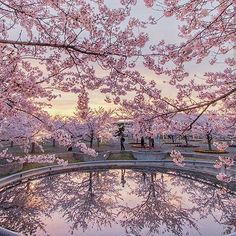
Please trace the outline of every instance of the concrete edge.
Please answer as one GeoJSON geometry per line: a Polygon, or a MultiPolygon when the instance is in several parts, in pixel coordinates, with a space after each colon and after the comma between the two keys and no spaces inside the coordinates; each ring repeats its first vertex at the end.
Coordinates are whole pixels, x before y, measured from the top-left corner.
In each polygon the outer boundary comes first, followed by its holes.
{"type": "Polygon", "coordinates": [[[19,234],[10,230],[2,228],[1,226],[0,228],[0,236],[21,236],[21,234],[19,234]]]}
{"type": "Polygon", "coordinates": [[[48,174],[59,173],[70,171],[90,169],[94,169],[95,167],[100,168],[118,168],[127,167],[125,168],[132,167],[162,167],[179,170],[188,170],[197,172],[202,173],[206,173],[215,176],[217,172],[213,166],[213,162],[207,161],[185,161],[186,165],[185,167],[179,167],[174,164],[171,160],[114,160],[108,161],[104,160],[102,161],[90,161],[82,163],[72,163],[66,166],[55,165],[34,169],[25,171],[8,176],[0,179],[0,189],[5,187],[8,185],[13,185],[20,182],[27,181],[33,178],[48,174]],[[208,168],[208,170],[205,169],[208,168]]]}

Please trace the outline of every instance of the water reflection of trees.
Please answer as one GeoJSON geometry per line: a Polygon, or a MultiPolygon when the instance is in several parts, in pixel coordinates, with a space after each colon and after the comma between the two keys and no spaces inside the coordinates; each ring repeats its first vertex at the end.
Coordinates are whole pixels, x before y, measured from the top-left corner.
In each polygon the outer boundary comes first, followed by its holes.
{"type": "Polygon", "coordinates": [[[201,181],[196,181],[197,177],[193,179],[193,176],[189,176],[189,178],[173,175],[171,179],[171,185],[177,187],[175,186],[181,187],[183,193],[187,193],[192,205],[191,209],[193,214],[198,213],[201,219],[209,217],[210,214],[215,221],[215,222],[219,224],[225,225],[225,230],[224,234],[229,234],[236,230],[236,205],[232,203],[232,199],[236,197],[236,192],[231,192],[233,191],[228,189],[229,193],[227,194],[221,191],[223,187],[227,189],[227,186],[220,186],[216,183],[212,183],[211,181],[204,179],[201,181]],[[202,183],[205,182],[205,184],[202,183]]]}
{"type": "Polygon", "coordinates": [[[127,235],[141,235],[145,231],[147,235],[156,235],[168,232],[174,235],[182,235],[189,230],[198,230],[198,226],[197,222],[199,218],[205,218],[212,216],[217,224],[221,224],[225,226],[225,233],[229,233],[236,229],[236,207],[230,203],[231,194],[219,195],[219,191],[214,184],[210,182],[202,183],[190,178],[185,175],[183,179],[180,175],[170,175],[149,171],[143,172],[128,170],[111,170],[109,171],[75,173],[75,172],[51,176],[18,185],[4,192],[0,192],[0,225],[22,233],[25,235],[35,235],[39,230],[46,231],[46,223],[45,218],[49,218],[56,212],[60,214],[70,225],[69,234],[81,229],[84,231],[91,228],[95,228],[101,230],[106,227],[112,227],[113,224],[118,223],[123,227],[127,235]],[[125,188],[130,199],[136,199],[128,205],[122,198],[122,192],[125,188]],[[186,205],[186,195],[189,200],[186,205]]]}
{"type": "Polygon", "coordinates": [[[83,174],[83,176],[73,182],[70,178],[64,179],[62,183],[65,187],[63,196],[62,194],[58,200],[60,207],[60,211],[62,212],[63,216],[68,222],[72,222],[72,232],[77,229],[82,228],[84,232],[87,228],[96,227],[100,230],[102,226],[105,227],[109,227],[116,219],[115,209],[117,204],[117,198],[119,198],[119,191],[115,190],[115,185],[116,187],[118,183],[117,174],[116,172],[91,172],[83,174]]]}
{"type": "Polygon", "coordinates": [[[45,225],[41,218],[42,215],[50,217],[49,210],[50,200],[41,195],[35,193],[36,185],[29,182],[24,184],[23,184],[5,192],[0,193],[0,226],[23,233],[25,235],[35,235],[37,229],[44,230],[45,225]]]}
{"type": "Polygon", "coordinates": [[[148,235],[158,235],[165,232],[170,232],[176,235],[182,235],[183,230],[183,226],[187,225],[196,229],[197,229],[195,219],[191,215],[191,210],[181,207],[181,198],[172,193],[165,182],[163,174],[149,173],[150,174],[142,173],[143,181],[140,181],[140,174],[136,173],[134,177],[136,183],[136,187],[131,193],[144,199],[140,203],[133,207],[127,207],[123,206],[122,213],[124,216],[124,220],[120,221],[125,228],[127,233],[134,235],[139,235],[144,228],[148,229],[148,235]]]}

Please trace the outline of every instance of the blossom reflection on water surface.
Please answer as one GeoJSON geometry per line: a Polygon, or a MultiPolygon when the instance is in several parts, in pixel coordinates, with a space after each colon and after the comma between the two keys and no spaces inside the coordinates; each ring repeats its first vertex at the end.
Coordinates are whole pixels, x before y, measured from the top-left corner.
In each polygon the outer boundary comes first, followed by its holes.
{"type": "Polygon", "coordinates": [[[55,235],[59,236],[70,235],[122,236],[167,235],[223,235],[236,231],[236,216],[235,191],[231,190],[223,193],[219,185],[206,179],[184,173],[162,173],[157,171],[120,169],[116,170],[105,170],[90,172],[73,172],[45,177],[21,184],[0,192],[0,226],[22,233],[24,235],[55,235]]]}

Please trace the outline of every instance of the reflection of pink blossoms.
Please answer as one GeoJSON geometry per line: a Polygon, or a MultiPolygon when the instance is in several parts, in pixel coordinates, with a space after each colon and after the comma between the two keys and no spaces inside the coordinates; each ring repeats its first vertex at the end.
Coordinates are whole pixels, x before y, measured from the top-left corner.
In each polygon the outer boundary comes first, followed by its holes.
{"type": "Polygon", "coordinates": [[[224,187],[221,188],[216,191],[217,195],[218,194],[222,196],[223,196],[229,192],[229,189],[228,189],[224,187]]]}
{"type": "Polygon", "coordinates": [[[228,183],[232,181],[232,177],[229,176],[224,173],[218,173],[220,174],[216,175],[216,178],[220,181],[227,182],[228,183]]]}
{"type": "Polygon", "coordinates": [[[214,142],[213,145],[218,149],[216,150],[222,151],[226,151],[227,147],[228,149],[228,144],[225,142],[214,142]]]}
{"type": "Polygon", "coordinates": [[[182,167],[186,164],[183,163],[184,159],[183,155],[178,151],[174,150],[172,150],[170,154],[170,158],[171,157],[173,158],[173,162],[177,165],[182,167]]]}
{"type": "Polygon", "coordinates": [[[229,200],[229,202],[231,205],[235,205],[236,207],[236,198],[232,198],[234,199],[229,200]]]}

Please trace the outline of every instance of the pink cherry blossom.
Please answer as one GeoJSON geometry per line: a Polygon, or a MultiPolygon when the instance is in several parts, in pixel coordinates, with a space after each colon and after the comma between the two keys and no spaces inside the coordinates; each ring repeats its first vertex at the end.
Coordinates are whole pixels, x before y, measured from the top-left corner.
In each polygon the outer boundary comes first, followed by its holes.
{"type": "Polygon", "coordinates": [[[228,148],[228,144],[225,142],[214,142],[213,145],[217,147],[216,148],[220,151],[224,151],[228,148]]]}
{"type": "Polygon", "coordinates": [[[182,167],[186,164],[183,163],[184,159],[183,155],[178,151],[174,150],[172,150],[170,154],[170,156],[175,164],[181,167],[182,167]]]}
{"type": "Polygon", "coordinates": [[[218,173],[220,174],[216,175],[216,178],[220,181],[222,181],[228,183],[232,181],[232,177],[229,176],[224,173],[218,173]]]}

